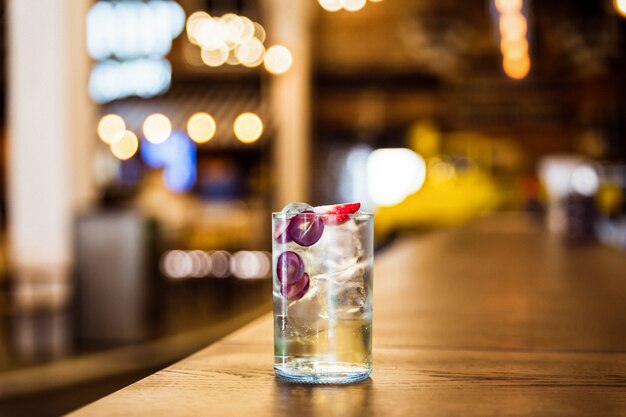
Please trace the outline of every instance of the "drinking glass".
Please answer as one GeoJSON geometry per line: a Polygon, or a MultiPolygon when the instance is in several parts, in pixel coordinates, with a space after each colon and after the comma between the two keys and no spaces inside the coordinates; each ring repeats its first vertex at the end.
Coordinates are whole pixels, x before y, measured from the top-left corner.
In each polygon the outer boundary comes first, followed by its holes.
{"type": "Polygon", "coordinates": [[[297,214],[280,212],[273,215],[273,283],[274,327],[275,359],[274,364],[275,373],[281,378],[293,381],[312,383],[344,383],[360,381],[368,377],[372,369],[372,289],[373,267],[373,214],[359,212],[349,215],[338,216],[305,211],[297,214]]]}

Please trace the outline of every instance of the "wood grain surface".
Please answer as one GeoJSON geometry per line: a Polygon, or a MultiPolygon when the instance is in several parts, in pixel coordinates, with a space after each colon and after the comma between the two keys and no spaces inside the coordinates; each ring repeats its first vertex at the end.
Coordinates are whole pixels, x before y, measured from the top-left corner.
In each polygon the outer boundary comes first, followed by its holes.
{"type": "Polygon", "coordinates": [[[405,237],[376,257],[374,284],[374,371],[370,379],[358,384],[317,386],[287,383],[273,377],[272,315],[266,315],[215,344],[128,387],[78,410],[73,415],[138,416],[142,415],[165,416],[231,415],[236,416],[404,416],[413,415],[436,416],[562,416],[577,415],[626,416],[626,253],[596,244],[569,246],[546,234],[532,218],[517,213],[481,219],[463,228],[420,237],[405,237]]]}

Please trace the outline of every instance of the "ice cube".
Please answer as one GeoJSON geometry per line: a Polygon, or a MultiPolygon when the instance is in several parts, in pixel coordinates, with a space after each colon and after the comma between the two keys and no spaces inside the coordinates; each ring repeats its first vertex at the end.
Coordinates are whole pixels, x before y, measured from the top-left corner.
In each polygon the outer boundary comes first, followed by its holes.
{"type": "Polygon", "coordinates": [[[308,337],[316,334],[328,328],[328,321],[324,316],[327,309],[326,294],[322,287],[312,279],[311,286],[303,298],[290,302],[287,313],[287,318],[291,329],[296,336],[303,337],[308,337]]]}
{"type": "Polygon", "coordinates": [[[359,263],[353,267],[343,271],[340,275],[340,280],[329,281],[329,286],[330,304],[332,307],[332,315],[338,319],[347,319],[361,314],[367,301],[367,295],[364,283],[365,271],[365,264],[359,263]]]}
{"type": "Polygon", "coordinates": [[[312,211],[313,207],[308,204],[300,202],[288,203],[282,210],[281,213],[285,215],[288,219],[302,212],[307,211],[312,211]]]}
{"type": "Polygon", "coordinates": [[[354,222],[350,221],[344,224],[329,226],[325,228],[322,236],[316,244],[310,247],[306,257],[306,262],[309,273],[313,275],[324,274],[330,274],[347,269],[355,265],[362,253],[362,247],[359,239],[358,228],[354,222]]]}

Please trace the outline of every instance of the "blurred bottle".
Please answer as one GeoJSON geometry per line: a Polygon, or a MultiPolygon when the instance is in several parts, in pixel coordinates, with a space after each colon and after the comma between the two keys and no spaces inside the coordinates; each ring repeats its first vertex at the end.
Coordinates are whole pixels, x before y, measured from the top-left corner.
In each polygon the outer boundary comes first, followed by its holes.
{"type": "Polygon", "coordinates": [[[546,221],[549,230],[564,238],[568,241],[584,242],[594,240],[595,236],[594,228],[598,215],[596,197],[599,187],[599,179],[598,168],[589,160],[577,155],[552,155],[541,159],[539,165],[539,175],[547,195],[546,221]]]}

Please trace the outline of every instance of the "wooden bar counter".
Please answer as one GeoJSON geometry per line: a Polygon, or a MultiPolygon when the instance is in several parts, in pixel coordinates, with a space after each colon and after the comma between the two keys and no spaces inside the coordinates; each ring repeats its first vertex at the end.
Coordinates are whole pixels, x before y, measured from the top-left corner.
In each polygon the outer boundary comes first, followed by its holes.
{"type": "Polygon", "coordinates": [[[569,415],[626,416],[626,252],[595,244],[570,246],[547,234],[535,219],[521,214],[503,214],[477,220],[459,229],[400,239],[376,256],[374,283],[374,371],[370,379],[358,384],[317,386],[286,383],[274,378],[271,313],[193,355],[138,382],[76,411],[73,415],[136,416],[289,416],[486,416],[544,416],[569,415]]]}

